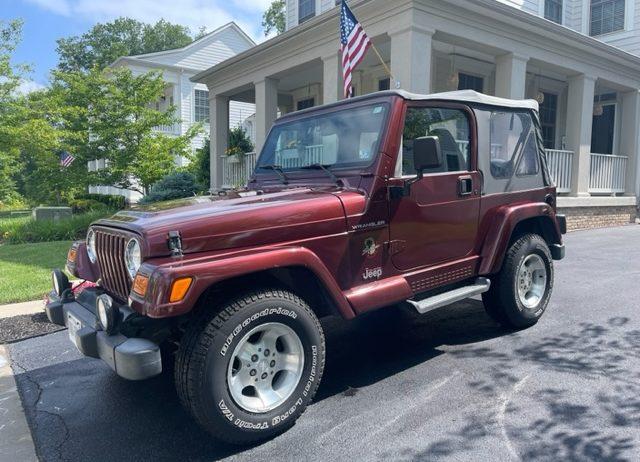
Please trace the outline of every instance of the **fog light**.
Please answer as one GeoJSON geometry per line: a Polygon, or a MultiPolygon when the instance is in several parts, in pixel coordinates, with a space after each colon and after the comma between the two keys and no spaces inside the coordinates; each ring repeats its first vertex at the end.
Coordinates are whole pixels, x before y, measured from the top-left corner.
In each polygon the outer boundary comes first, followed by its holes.
{"type": "Polygon", "coordinates": [[[54,291],[58,296],[62,296],[63,292],[71,287],[67,276],[60,269],[56,269],[52,271],[52,283],[54,291]]]}
{"type": "Polygon", "coordinates": [[[96,301],[96,310],[100,326],[107,334],[111,335],[114,331],[118,320],[117,316],[118,312],[117,308],[113,305],[113,301],[110,296],[103,294],[98,297],[96,301]]]}

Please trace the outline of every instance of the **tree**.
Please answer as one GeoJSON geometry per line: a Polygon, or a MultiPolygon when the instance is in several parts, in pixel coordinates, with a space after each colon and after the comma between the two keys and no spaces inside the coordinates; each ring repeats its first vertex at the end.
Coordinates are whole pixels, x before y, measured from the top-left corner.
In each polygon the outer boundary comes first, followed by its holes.
{"type": "Polygon", "coordinates": [[[193,40],[187,27],[170,23],[162,19],[152,25],[143,23],[134,19],[121,17],[111,22],[97,24],[84,34],[57,40],[57,50],[60,57],[58,67],[61,71],[77,71],[88,72],[95,67],[102,69],[120,57],[167,50],[186,46],[193,40]]]}
{"type": "Polygon", "coordinates": [[[264,12],[262,24],[265,36],[269,35],[274,30],[278,35],[284,32],[286,28],[286,9],[285,0],[274,0],[266,11],[264,12]]]}
{"type": "Polygon", "coordinates": [[[27,70],[26,66],[12,65],[11,59],[14,51],[21,38],[22,26],[22,21],[18,20],[8,21],[0,20],[0,204],[17,201],[18,197],[15,190],[15,176],[19,170],[18,158],[20,153],[14,144],[19,136],[14,127],[12,121],[15,117],[15,112],[18,107],[16,103],[19,98],[16,92],[23,72],[27,70]]]}
{"type": "Polygon", "coordinates": [[[94,68],[88,74],[56,72],[53,92],[58,91],[67,102],[67,107],[73,107],[64,116],[64,128],[81,135],[70,141],[75,145],[69,149],[84,162],[99,159],[105,159],[105,168],[84,175],[93,184],[113,185],[145,194],[150,186],[175,168],[175,157],[191,157],[190,142],[203,128],[196,124],[185,135],[171,136],[156,132],[153,127],[177,123],[174,106],[165,111],[156,109],[154,104],[164,93],[165,83],[160,72],[151,72],[141,75],[134,75],[129,69],[121,68],[104,71],[94,68]]]}

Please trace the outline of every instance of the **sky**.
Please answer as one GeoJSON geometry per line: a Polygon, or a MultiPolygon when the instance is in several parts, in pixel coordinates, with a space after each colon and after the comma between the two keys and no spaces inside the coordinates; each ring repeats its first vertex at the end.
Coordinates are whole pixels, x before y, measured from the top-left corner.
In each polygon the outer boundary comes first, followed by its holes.
{"type": "Polygon", "coordinates": [[[98,22],[107,22],[121,16],[133,18],[145,22],[153,23],[162,18],[170,22],[188,26],[194,34],[203,25],[209,32],[233,19],[250,36],[257,41],[264,40],[261,23],[262,15],[272,0],[0,0],[0,19],[9,20],[20,18],[24,20],[22,42],[14,54],[14,62],[29,64],[32,68],[32,74],[22,83],[22,91],[27,92],[47,84],[50,70],[57,65],[56,39],[81,34],[85,32],[98,22]]]}

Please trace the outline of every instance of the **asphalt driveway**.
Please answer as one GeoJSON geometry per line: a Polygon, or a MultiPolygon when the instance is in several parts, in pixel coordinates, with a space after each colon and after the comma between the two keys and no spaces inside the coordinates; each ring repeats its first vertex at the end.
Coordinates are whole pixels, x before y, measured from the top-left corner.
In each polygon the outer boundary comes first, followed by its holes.
{"type": "Polygon", "coordinates": [[[537,326],[517,333],[503,330],[487,318],[479,301],[471,300],[421,316],[397,309],[386,309],[348,324],[334,318],[325,323],[328,347],[327,369],[316,400],[290,432],[262,445],[244,450],[214,443],[188,417],[179,405],[170,378],[164,377],[141,383],[124,382],[99,361],[81,357],[67,339],[65,331],[11,345],[14,369],[36,447],[42,460],[213,460],[225,457],[235,460],[532,460],[640,460],[640,225],[621,228],[572,233],[567,238],[567,259],[556,263],[556,284],[548,312],[537,326]]]}

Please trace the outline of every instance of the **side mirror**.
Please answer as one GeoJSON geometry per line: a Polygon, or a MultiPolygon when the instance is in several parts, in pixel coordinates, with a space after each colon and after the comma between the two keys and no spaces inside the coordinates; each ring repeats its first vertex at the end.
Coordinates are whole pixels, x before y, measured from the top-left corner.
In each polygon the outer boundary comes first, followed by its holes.
{"type": "Polygon", "coordinates": [[[440,144],[438,137],[432,136],[427,136],[414,139],[413,150],[413,155],[414,167],[417,173],[418,178],[422,178],[424,170],[440,168],[443,164],[443,161],[440,144]]]}

